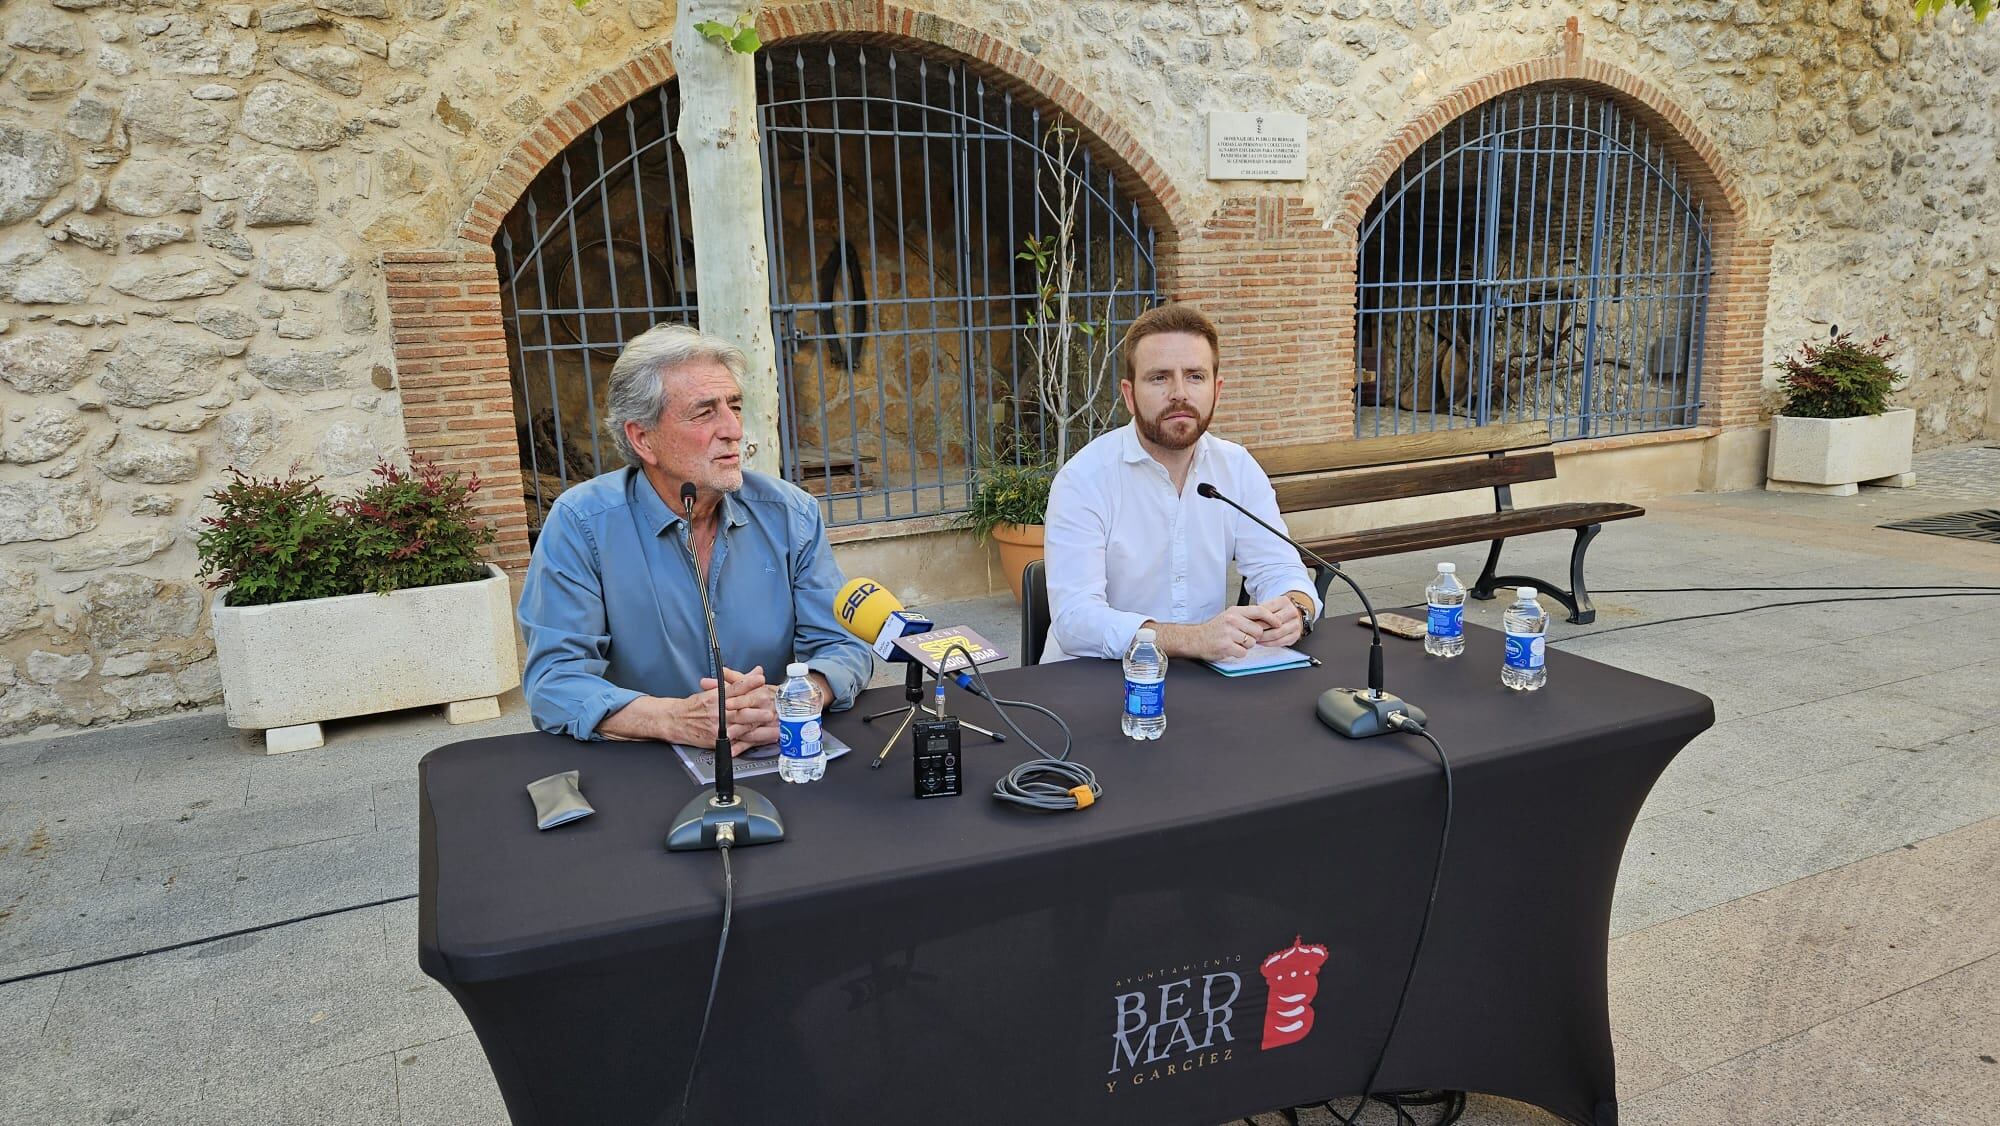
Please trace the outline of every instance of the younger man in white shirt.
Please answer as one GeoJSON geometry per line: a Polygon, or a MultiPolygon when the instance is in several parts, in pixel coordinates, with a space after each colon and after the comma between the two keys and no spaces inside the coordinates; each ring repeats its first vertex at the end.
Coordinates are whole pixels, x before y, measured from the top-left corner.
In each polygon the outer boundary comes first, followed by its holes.
{"type": "Polygon", "coordinates": [[[1205,481],[1276,527],[1284,527],[1268,477],[1242,446],[1206,433],[1220,392],[1218,337],[1212,323],[1193,306],[1169,304],[1144,313],[1131,325],[1123,344],[1126,368],[1119,387],[1133,423],[1099,437],[1071,458],[1053,482],[1045,525],[1045,563],[1052,619],[1045,661],[1077,656],[1120,658],[1139,628],[1153,628],[1166,655],[1221,660],[1243,656],[1256,644],[1287,645],[1298,639],[1323,610],[1296,551],[1219,500],[1200,497],[1195,488],[1205,481]],[[1230,606],[1226,569],[1233,559],[1253,603],[1230,606]]]}

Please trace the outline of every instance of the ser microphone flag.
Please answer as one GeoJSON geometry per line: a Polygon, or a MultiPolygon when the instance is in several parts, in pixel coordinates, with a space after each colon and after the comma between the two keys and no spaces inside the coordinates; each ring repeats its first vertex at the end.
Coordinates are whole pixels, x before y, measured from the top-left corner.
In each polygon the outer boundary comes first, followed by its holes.
{"type": "Polygon", "coordinates": [[[908,660],[914,659],[896,647],[897,640],[907,635],[921,634],[932,629],[935,623],[921,614],[905,608],[895,596],[875,580],[858,576],[848,581],[837,593],[834,599],[835,615],[841,625],[871,647],[882,660],[908,660]]]}

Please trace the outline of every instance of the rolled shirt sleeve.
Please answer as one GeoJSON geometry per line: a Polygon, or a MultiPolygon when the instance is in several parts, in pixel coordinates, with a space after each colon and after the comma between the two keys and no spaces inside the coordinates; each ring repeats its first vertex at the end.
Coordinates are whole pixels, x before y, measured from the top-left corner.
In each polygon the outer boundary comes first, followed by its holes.
{"type": "Polygon", "coordinates": [[[795,550],[792,578],[795,657],[825,678],[833,696],[826,710],[836,711],[849,709],[873,672],[874,651],[840,625],[834,611],[834,598],[846,581],[829,544],[816,502],[795,506],[792,519],[795,550]]]}
{"type": "MultiPolygon", "coordinates": [[[[1294,590],[1304,593],[1314,606],[1313,620],[1324,614],[1324,607],[1296,549],[1238,512],[1234,539],[1237,569],[1253,602],[1265,602],[1294,590]]],[[[1236,473],[1236,485],[1245,507],[1267,523],[1290,534],[1280,512],[1273,485],[1252,459],[1245,472],[1236,473]]]]}
{"type": "Polygon", "coordinates": [[[643,694],[617,685],[604,678],[610,641],[595,549],[586,529],[560,501],[551,510],[529,565],[517,614],[528,647],[522,687],[536,728],[585,740],[602,739],[596,728],[603,720],[643,694]]]}
{"type": "Polygon", "coordinates": [[[1109,520],[1100,496],[1066,468],[1054,481],[1044,522],[1044,562],[1051,613],[1050,632],[1065,655],[1115,659],[1123,656],[1137,630],[1148,620],[1148,615],[1115,609],[1108,603],[1106,564],[1109,520]]]}

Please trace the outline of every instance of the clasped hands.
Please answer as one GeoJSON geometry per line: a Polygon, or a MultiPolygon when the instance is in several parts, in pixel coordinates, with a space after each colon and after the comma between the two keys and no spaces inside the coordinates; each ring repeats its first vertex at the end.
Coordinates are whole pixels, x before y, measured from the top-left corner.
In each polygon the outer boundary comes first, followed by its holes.
{"type": "Polygon", "coordinates": [[[1299,607],[1290,597],[1281,595],[1265,602],[1227,608],[1206,622],[1191,628],[1197,632],[1194,656],[1209,660],[1230,660],[1245,657],[1257,644],[1278,647],[1291,645],[1303,635],[1304,619],[1299,607]]]}
{"type": "MultiPolygon", "coordinates": [[[[684,698],[643,697],[607,719],[598,730],[611,739],[652,739],[692,746],[712,746],[717,728],[718,698],[726,709],[729,736],[735,756],[778,741],[777,685],[767,682],[761,665],[744,672],[724,668],[726,690],[720,693],[712,676],[699,680],[700,691],[684,698]]],[[[831,695],[824,679],[816,672],[808,674],[823,706],[831,695]]]]}

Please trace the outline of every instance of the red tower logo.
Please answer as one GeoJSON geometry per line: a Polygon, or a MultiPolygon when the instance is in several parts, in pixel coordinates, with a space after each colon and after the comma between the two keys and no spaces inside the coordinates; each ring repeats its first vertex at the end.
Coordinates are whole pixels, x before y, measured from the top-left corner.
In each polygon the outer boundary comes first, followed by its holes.
{"type": "Polygon", "coordinates": [[[1302,938],[1296,936],[1292,946],[1267,956],[1260,968],[1269,988],[1261,1049],[1266,1050],[1299,1042],[1310,1033],[1315,1018],[1311,1004],[1317,993],[1320,972],[1329,955],[1326,946],[1303,944],[1302,938]]]}

